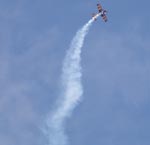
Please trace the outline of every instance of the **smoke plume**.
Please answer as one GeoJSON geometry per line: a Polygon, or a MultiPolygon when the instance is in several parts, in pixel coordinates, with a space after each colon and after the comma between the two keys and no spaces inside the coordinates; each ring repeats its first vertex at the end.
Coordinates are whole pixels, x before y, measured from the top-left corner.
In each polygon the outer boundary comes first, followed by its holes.
{"type": "Polygon", "coordinates": [[[83,93],[83,91],[81,81],[82,74],[81,71],[81,63],[80,65],[81,58],[80,53],[81,55],[81,49],[83,45],[85,37],[86,36],[91,25],[94,20],[95,19],[92,19],[86,24],[77,32],[72,41],[69,49],[67,52],[66,56],[63,63],[62,74],[61,78],[62,86],[61,94],[58,101],[56,106],[55,106],[54,110],[48,117],[46,121],[46,127],[47,125],[46,132],[45,132],[48,138],[48,145],[67,145],[68,141],[67,137],[65,134],[64,129],[64,125],[66,118],[70,116],[73,110],[76,106],[80,100],[83,93]]]}

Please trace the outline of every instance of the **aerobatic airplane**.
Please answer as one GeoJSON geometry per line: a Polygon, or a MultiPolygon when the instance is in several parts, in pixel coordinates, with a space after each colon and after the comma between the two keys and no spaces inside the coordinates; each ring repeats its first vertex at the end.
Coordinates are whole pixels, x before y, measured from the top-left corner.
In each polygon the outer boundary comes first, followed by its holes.
{"type": "Polygon", "coordinates": [[[98,14],[97,14],[93,13],[92,16],[92,17],[96,22],[97,18],[98,15],[99,13],[104,21],[105,22],[109,21],[108,20],[106,15],[107,11],[103,9],[100,3],[97,4],[98,14]]]}

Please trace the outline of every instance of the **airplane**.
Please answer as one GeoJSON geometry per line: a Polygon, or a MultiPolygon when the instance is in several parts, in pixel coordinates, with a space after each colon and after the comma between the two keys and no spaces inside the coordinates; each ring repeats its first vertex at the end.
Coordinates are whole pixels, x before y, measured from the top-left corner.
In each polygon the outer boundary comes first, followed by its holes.
{"type": "Polygon", "coordinates": [[[106,15],[107,11],[103,9],[100,3],[97,4],[98,14],[93,13],[92,16],[92,17],[96,22],[97,19],[97,15],[98,17],[99,13],[104,21],[105,22],[109,21],[108,20],[106,15]]]}

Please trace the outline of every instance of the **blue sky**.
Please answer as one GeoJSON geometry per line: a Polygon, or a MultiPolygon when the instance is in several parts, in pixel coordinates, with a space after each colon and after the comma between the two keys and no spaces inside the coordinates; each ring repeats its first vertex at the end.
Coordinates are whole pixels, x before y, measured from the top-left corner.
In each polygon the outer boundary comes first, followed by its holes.
{"type": "MultiPolygon", "coordinates": [[[[140,1],[132,0],[121,1],[117,0],[111,1],[106,1],[102,0],[101,2],[104,8],[108,9],[108,23],[104,23],[100,18],[93,24],[86,38],[82,54],[82,64],[84,95],[81,103],[74,111],[72,117],[67,120],[66,131],[71,145],[125,145],[149,145],[150,141],[150,106],[150,41],[149,43],[150,29],[149,8],[150,2],[147,0],[140,1]]],[[[47,141],[41,130],[42,124],[45,117],[52,108],[59,95],[61,69],[66,50],[69,48],[70,42],[77,30],[83,26],[91,17],[91,13],[96,12],[96,7],[97,1],[78,1],[80,0],[72,1],[64,0],[60,1],[48,0],[0,0],[0,95],[0,144],[5,145],[44,145],[47,141]]]]}

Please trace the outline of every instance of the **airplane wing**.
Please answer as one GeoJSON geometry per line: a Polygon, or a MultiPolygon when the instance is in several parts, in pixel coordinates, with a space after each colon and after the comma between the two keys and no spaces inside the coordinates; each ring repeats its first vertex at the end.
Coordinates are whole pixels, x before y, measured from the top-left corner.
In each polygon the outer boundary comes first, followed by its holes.
{"type": "Polygon", "coordinates": [[[105,15],[102,17],[105,22],[109,21],[108,20],[106,15],[105,15]]]}
{"type": "Polygon", "coordinates": [[[106,15],[107,11],[105,10],[103,10],[101,16],[104,21],[107,22],[108,20],[106,15]]]}
{"type": "Polygon", "coordinates": [[[97,5],[98,12],[101,13],[103,9],[102,8],[101,4],[99,2],[97,5]]]}

